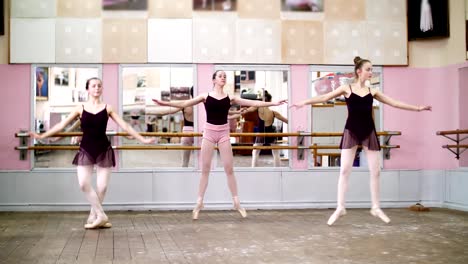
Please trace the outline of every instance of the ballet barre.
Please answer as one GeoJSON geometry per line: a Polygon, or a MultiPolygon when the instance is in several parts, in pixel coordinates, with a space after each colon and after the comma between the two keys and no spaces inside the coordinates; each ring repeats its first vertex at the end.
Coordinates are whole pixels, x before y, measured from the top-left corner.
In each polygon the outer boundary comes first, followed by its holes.
{"type": "MultiPolygon", "coordinates": [[[[314,144],[309,146],[305,146],[303,141],[304,137],[340,137],[344,134],[341,132],[313,132],[265,133],[230,133],[231,137],[255,136],[256,137],[298,137],[298,146],[283,145],[263,146],[243,145],[245,146],[232,146],[232,150],[252,150],[256,149],[263,150],[289,149],[294,150],[298,150],[298,155],[299,159],[303,159],[302,151],[308,149],[313,150],[314,156],[319,155],[317,150],[324,149],[339,149],[339,145],[320,145],[314,144]]],[[[41,145],[29,146],[28,143],[29,132],[21,131],[14,135],[20,139],[20,144],[15,149],[20,151],[20,160],[25,160],[27,155],[27,151],[32,150],[78,150],[80,146],[66,145],[41,145]]],[[[168,145],[126,145],[122,146],[111,146],[116,150],[200,150],[200,146],[168,145]]],[[[188,133],[174,132],[141,132],[141,136],[168,137],[200,137],[204,134],[195,132],[188,133]]],[[[402,134],[398,131],[383,131],[376,134],[384,137],[384,143],[380,146],[384,151],[384,155],[388,160],[390,149],[399,148],[399,145],[389,145],[390,137],[402,134]]],[[[50,137],[69,137],[82,136],[82,132],[59,132],[50,137]]],[[[126,132],[106,131],[106,136],[131,136],[126,132]]]]}
{"type": "Polygon", "coordinates": [[[460,142],[468,138],[468,136],[460,136],[468,134],[468,129],[456,129],[458,130],[437,131],[437,133],[436,134],[447,138],[456,143],[457,144],[450,144],[444,145],[441,147],[447,149],[451,152],[456,155],[456,159],[459,159],[461,154],[468,148],[468,144],[460,144],[460,142]],[[456,137],[454,138],[449,135],[453,135],[456,137]]]}

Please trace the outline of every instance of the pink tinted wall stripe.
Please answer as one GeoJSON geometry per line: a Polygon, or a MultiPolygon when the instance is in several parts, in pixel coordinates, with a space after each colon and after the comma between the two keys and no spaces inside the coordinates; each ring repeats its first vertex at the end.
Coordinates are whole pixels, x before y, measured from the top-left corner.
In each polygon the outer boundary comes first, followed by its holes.
{"type": "MultiPolygon", "coordinates": [[[[309,65],[291,65],[291,83],[291,96],[288,103],[291,105],[292,104],[310,97],[308,91],[309,69],[309,65]]],[[[290,112],[291,122],[289,122],[289,127],[291,132],[295,132],[301,130],[305,131],[309,131],[311,127],[307,123],[307,114],[310,110],[310,106],[306,106],[299,109],[293,108],[288,109],[290,112]]],[[[310,157],[305,154],[309,151],[304,151],[304,160],[297,160],[297,150],[293,150],[290,158],[292,159],[292,169],[307,169],[308,165],[307,161],[310,157]]],[[[295,137],[288,138],[293,146],[297,144],[297,138],[295,137]]],[[[311,142],[307,138],[305,142],[311,142]]]]}
{"type": "MultiPolygon", "coordinates": [[[[195,96],[212,91],[213,84],[212,81],[212,75],[214,72],[214,64],[197,64],[197,87],[196,94],[194,90],[194,96],[195,96]]],[[[203,103],[199,103],[197,107],[197,132],[202,132],[206,121],[206,114],[203,103]]],[[[198,151],[198,165],[200,169],[202,166],[200,155],[200,151],[198,151]]],[[[198,146],[201,146],[202,137],[199,137],[195,140],[198,140],[198,146]]],[[[212,162],[212,169],[215,165],[215,162],[212,162]]]]}
{"type": "Polygon", "coordinates": [[[453,129],[458,126],[458,66],[451,66],[442,68],[420,69],[401,67],[384,67],[384,93],[391,97],[404,102],[417,105],[433,105],[433,112],[410,112],[398,109],[385,105],[383,111],[384,130],[402,130],[402,136],[393,137],[391,144],[399,144],[402,148],[391,150],[391,160],[385,160],[384,165],[385,169],[439,169],[454,168],[458,166],[456,159],[440,146],[447,143],[444,138],[436,135],[436,131],[453,129]]]}
{"type": "MultiPolygon", "coordinates": [[[[213,86],[212,79],[212,75],[214,72],[214,64],[197,64],[197,92],[195,96],[203,93],[207,93],[212,91],[213,86]]],[[[206,121],[206,115],[203,103],[199,103],[197,111],[198,111],[198,132],[202,132],[203,128],[206,121]]]]}
{"type": "MultiPolygon", "coordinates": [[[[459,84],[459,93],[458,97],[459,103],[459,129],[468,129],[468,101],[467,103],[468,97],[468,63],[463,65],[464,67],[459,69],[459,77],[460,75],[459,84]]],[[[461,156],[459,165],[462,167],[468,167],[468,149],[461,156]]],[[[461,143],[468,144],[468,139],[466,139],[461,143]]]]}
{"type": "Polygon", "coordinates": [[[19,139],[13,135],[21,129],[29,130],[34,129],[30,127],[31,119],[31,65],[27,64],[10,65],[4,64],[0,64],[0,79],[2,80],[3,102],[0,106],[2,130],[0,128],[0,170],[28,170],[31,168],[30,163],[30,152],[26,161],[19,161],[19,152],[13,148],[19,145],[19,139]]]}
{"type": "MultiPolygon", "coordinates": [[[[119,64],[103,64],[102,68],[103,92],[103,101],[112,106],[112,107],[118,114],[119,108],[119,64]]],[[[111,120],[109,120],[107,128],[109,130],[121,130],[115,122],[111,120]]],[[[114,137],[112,144],[115,145],[119,145],[119,137],[114,137]]],[[[119,151],[115,151],[116,159],[118,161],[119,159],[119,151]]],[[[119,162],[115,162],[117,163],[115,169],[119,169],[119,162]]]]}

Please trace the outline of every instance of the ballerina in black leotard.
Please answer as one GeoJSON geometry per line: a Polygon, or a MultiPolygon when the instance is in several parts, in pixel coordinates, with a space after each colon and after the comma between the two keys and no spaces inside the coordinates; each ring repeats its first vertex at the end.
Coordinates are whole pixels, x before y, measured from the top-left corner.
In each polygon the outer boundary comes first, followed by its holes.
{"type": "Polygon", "coordinates": [[[341,165],[338,186],[337,209],[331,216],[328,221],[328,225],[332,225],[339,217],[346,214],[345,205],[345,194],[347,187],[348,179],[358,145],[362,145],[368,159],[370,174],[371,174],[370,183],[372,206],[370,213],[374,216],[378,217],[385,222],[389,224],[390,220],[380,208],[379,195],[379,179],[380,175],[379,154],[380,146],[378,141],[372,116],[372,106],[374,98],[381,102],[400,109],[415,111],[431,110],[431,106],[416,106],[403,103],[386,96],[378,90],[369,88],[364,83],[372,77],[372,66],[371,61],[357,57],[354,59],[355,67],[355,82],[350,85],[344,85],[329,93],[308,99],[292,105],[295,107],[301,107],[307,104],[314,104],[324,102],[344,94],[348,109],[348,117],[340,144],[341,152],[341,165]]]}
{"type": "Polygon", "coordinates": [[[83,135],[79,150],[72,163],[77,166],[77,172],[79,184],[87,199],[91,205],[91,209],[87,223],[83,226],[86,228],[111,227],[112,226],[102,208],[102,204],[107,188],[111,171],[111,167],[115,166],[114,152],[106,135],[106,129],[109,116],[123,129],[140,141],[144,143],[151,143],[156,140],[153,138],[144,138],[139,134],[116,113],[110,105],[106,104],[100,100],[102,93],[102,81],[97,78],[91,78],[86,83],[86,89],[89,95],[89,100],[85,104],[76,106],[74,110],[62,121],[43,134],[30,133],[31,136],[37,139],[42,139],[53,135],[63,129],[78,117],[80,118],[83,135]],[[97,191],[95,191],[91,184],[91,178],[94,165],[96,165],[97,177],[97,191]]]}
{"type": "MultiPolygon", "coordinates": [[[[275,118],[287,124],[289,120],[277,111],[273,111],[268,107],[250,107],[242,111],[243,114],[251,112],[257,111],[258,117],[258,125],[257,125],[259,133],[272,133],[277,132],[273,124],[274,124],[275,118]]],[[[266,144],[275,145],[277,144],[277,137],[264,137],[260,136],[255,138],[254,146],[262,146],[266,144]]],[[[280,166],[280,154],[278,149],[272,149],[272,154],[275,168],[280,166]]],[[[256,168],[260,150],[258,149],[252,149],[252,161],[251,166],[256,168]]],[[[271,94],[266,90],[264,92],[263,98],[265,102],[271,102],[272,98],[271,94]]]]}

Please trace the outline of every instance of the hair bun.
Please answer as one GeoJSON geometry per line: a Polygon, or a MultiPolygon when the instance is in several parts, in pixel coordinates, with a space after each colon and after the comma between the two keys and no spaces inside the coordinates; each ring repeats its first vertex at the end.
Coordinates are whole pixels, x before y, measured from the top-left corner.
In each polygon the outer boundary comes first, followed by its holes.
{"type": "Polygon", "coordinates": [[[353,61],[354,61],[355,66],[356,65],[359,64],[359,63],[362,59],[358,56],[356,56],[353,61]]]}

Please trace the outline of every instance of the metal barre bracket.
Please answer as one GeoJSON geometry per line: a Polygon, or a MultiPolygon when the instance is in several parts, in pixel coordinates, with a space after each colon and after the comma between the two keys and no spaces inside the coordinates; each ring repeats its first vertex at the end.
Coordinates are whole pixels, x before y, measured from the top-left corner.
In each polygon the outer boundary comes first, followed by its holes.
{"type": "Polygon", "coordinates": [[[297,153],[297,159],[300,160],[304,160],[304,154],[305,148],[302,147],[304,147],[304,143],[305,135],[303,134],[309,135],[303,132],[305,131],[298,131],[300,135],[300,136],[297,137],[297,144],[298,148],[297,153]]]}
{"type": "MultiPolygon", "coordinates": [[[[390,145],[390,140],[393,135],[398,135],[398,133],[392,133],[387,135],[381,136],[383,137],[384,145],[390,145]]],[[[391,156],[390,155],[391,148],[383,148],[383,152],[384,156],[385,159],[389,160],[391,156]]]]}
{"type": "Polygon", "coordinates": [[[19,152],[20,157],[18,158],[21,160],[26,160],[27,158],[28,148],[27,150],[29,133],[26,133],[28,132],[24,130],[20,130],[21,137],[20,135],[19,138],[19,144],[20,148],[26,147],[24,148],[26,149],[21,149],[19,152]]]}

